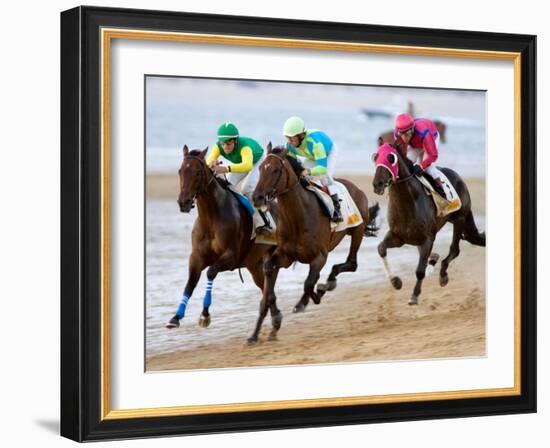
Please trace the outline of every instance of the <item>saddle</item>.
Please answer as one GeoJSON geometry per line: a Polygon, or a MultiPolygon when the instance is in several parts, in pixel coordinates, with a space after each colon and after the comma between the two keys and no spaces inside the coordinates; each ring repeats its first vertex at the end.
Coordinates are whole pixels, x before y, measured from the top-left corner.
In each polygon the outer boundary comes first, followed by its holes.
{"type": "Polygon", "coordinates": [[[438,192],[436,187],[435,180],[428,173],[424,173],[420,176],[417,176],[423,186],[426,193],[431,196],[436,207],[438,217],[443,217],[460,209],[462,205],[459,197],[453,185],[448,181],[448,186],[452,191],[454,198],[453,200],[449,201],[438,192]]]}
{"type": "MultiPolygon", "coordinates": [[[[333,184],[337,190],[341,203],[341,210],[344,220],[338,224],[331,221],[331,231],[341,231],[361,224],[363,220],[359,210],[345,186],[339,182],[333,180],[333,184]]],[[[306,189],[314,193],[315,197],[318,199],[328,218],[332,218],[334,211],[334,204],[326,186],[319,185],[316,183],[308,181],[306,189]]]]}

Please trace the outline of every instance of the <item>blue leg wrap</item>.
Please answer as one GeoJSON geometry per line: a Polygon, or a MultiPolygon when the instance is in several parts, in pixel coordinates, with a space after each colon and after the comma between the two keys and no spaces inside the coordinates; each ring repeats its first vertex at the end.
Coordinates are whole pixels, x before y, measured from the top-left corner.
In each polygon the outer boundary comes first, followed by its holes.
{"type": "Polygon", "coordinates": [[[203,307],[205,308],[209,308],[211,304],[212,300],[212,292],[213,278],[212,280],[208,279],[207,281],[207,285],[204,298],[203,301],[203,307]]]}
{"type": "Polygon", "coordinates": [[[184,294],[178,307],[176,314],[176,316],[180,319],[184,317],[187,305],[190,298],[188,295],[184,294]]]}

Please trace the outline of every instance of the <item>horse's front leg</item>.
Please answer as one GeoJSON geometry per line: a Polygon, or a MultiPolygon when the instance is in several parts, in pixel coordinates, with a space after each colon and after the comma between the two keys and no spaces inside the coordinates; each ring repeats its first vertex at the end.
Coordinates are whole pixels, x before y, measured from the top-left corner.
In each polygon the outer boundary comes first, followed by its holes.
{"type": "Polygon", "coordinates": [[[416,271],[416,275],[417,281],[414,288],[413,293],[408,302],[409,305],[418,305],[418,298],[421,292],[421,288],[424,277],[425,279],[426,268],[428,264],[428,260],[434,243],[434,239],[427,239],[422,245],[418,246],[419,254],[419,260],[416,271]]]}
{"type": "Polygon", "coordinates": [[[295,306],[293,312],[304,312],[308,303],[310,297],[315,304],[319,304],[322,296],[316,293],[314,289],[316,284],[319,279],[320,273],[326,262],[327,258],[327,254],[320,253],[310,264],[310,270],[304,284],[304,293],[299,302],[295,306]]]}
{"type": "Polygon", "coordinates": [[[357,254],[365,234],[365,225],[363,224],[354,229],[351,234],[351,243],[347,258],[345,263],[337,264],[333,265],[329,276],[326,283],[317,285],[317,293],[320,298],[328,291],[331,291],[335,289],[337,285],[337,277],[340,273],[347,272],[355,272],[357,269],[357,254]]]}
{"type": "Polygon", "coordinates": [[[205,290],[205,294],[203,300],[203,309],[199,318],[199,326],[205,328],[209,326],[211,322],[211,317],[209,311],[212,301],[212,293],[213,283],[218,273],[230,269],[236,262],[234,254],[232,251],[227,251],[211,266],[207,269],[207,282],[205,290]]]}
{"type": "Polygon", "coordinates": [[[203,259],[197,253],[192,253],[189,258],[189,269],[188,280],[184,289],[184,292],[177,309],[176,313],[165,326],[169,329],[180,327],[180,320],[184,317],[187,305],[190,298],[200,278],[201,273],[205,266],[203,259]]]}
{"type": "MultiPolygon", "coordinates": [[[[260,330],[268,310],[271,308],[272,317],[279,315],[282,321],[282,316],[276,306],[276,298],[274,290],[275,285],[279,270],[282,267],[288,267],[289,265],[288,259],[280,254],[276,252],[271,256],[266,256],[263,266],[264,274],[264,285],[262,297],[260,304],[259,314],[253,334],[248,338],[247,343],[250,345],[257,343],[260,330]]],[[[277,323],[277,319],[275,317],[275,323],[277,323]]]]}
{"type": "MultiPolygon", "coordinates": [[[[268,340],[272,341],[277,339],[277,334],[282,324],[283,316],[281,312],[277,307],[274,300],[269,306],[271,314],[272,325],[272,329],[269,335],[268,340]]],[[[264,261],[260,260],[255,264],[247,267],[251,274],[256,285],[263,291],[264,283],[264,279],[263,262],[264,261]]],[[[267,254],[265,256],[265,261],[271,255],[267,254]]]]}
{"type": "Polygon", "coordinates": [[[389,264],[387,260],[387,249],[390,248],[399,247],[403,246],[404,242],[396,235],[390,230],[386,234],[383,240],[378,246],[378,253],[381,258],[386,275],[390,281],[393,287],[398,290],[402,288],[402,283],[401,279],[397,276],[393,276],[390,269],[389,264]]]}

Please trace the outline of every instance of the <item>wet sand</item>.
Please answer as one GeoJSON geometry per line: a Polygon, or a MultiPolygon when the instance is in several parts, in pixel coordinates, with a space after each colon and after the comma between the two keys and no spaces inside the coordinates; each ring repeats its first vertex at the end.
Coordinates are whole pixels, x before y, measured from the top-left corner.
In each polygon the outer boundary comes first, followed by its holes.
{"type": "MultiPolygon", "coordinates": [[[[359,272],[342,276],[337,289],[327,294],[319,306],[310,303],[305,313],[297,314],[292,313],[293,304],[297,301],[296,293],[281,287],[277,292],[278,304],[284,316],[283,324],[277,341],[267,341],[271,323],[267,316],[258,345],[248,347],[244,342],[253,329],[254,321],[249,318],[239,320],[233,315],[230,331],[224,332],[223,327],[228,324],[227,315],[212,312],[212,323],[209,329],[198,329],[196,321],[199,315],[189,314],[181,328],[170,331],[170,338],[181,341],[173,351],[147,356],[147,371],[303,364],[482,356],[486,355],[485,336],[485,249],[462,242],[460,256],[449,267],[450,283],[444,288],[439,286],[437,271],[425,279],[419,306],[409,306],[407,302],[415,282],[416,251],[412,248],[389,251],[389,259],[400,250],[408,251],[409,257],[395,271],[403,279],[403,288],[399,291],[394,290],[383,276],[373,254],[371,264],[378,274],[376,278],[366,281],[359,272]],[[186,335],[190,332],[214,332],[224,336],[205,338],[205,342],[186,347],[186,335]]],[[[147,180],[147,197],[150,201],[175,199],[178,187],[176,175],[148,175],[147,180]]],[[[475,217],[484,217],[485,202],[484,197],[485,186],[483,179],[466,179],[473,200],[475,217]]],[[[346,176],[366,192],[370,202],[378,201],[384,206],[386,197],[377,197],[372,193],[371,180],[368,176],[346,176]]],[[[444,240],[435,246],[438,253],[445,257],[449,243],[444,240]]],[[[254,303],[248,305],[256,312],[258,306],[254,303]]],[[[363,247],[362,251],[374,251],[363,247]]]]}

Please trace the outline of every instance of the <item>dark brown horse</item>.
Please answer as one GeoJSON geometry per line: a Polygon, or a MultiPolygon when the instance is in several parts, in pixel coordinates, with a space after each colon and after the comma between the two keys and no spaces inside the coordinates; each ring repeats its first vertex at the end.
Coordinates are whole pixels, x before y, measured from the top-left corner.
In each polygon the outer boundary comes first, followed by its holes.
{"type": "MultiPolygon", "coordinates": [[[[205,162],[207,149],[190,151],[186,145],[183,149],[184,158],[179,170],[180,192],[177,200],[181,212],[186,213],[190,211],[196,201],[198,216],[192,229],[192,249],[189,259],[189,273],[182,300],[176,313],[166,325],[168,329],[179,327],[179,322],[184,315],[187,303],[195,288],[203,270],[208,267],[206,293],[203,303],[203,308],[198,324],[206,328],[210,323],[210,309],[212,284],[218,273],[244,267],[249,270],[256,285],[262,290],[265,277],[262,268],[264,256],[275,249],[273,245],[257,244],[250,238],[252,230],[252,218],[233,193],[223,186],[221,180],[217,178],[205,162]]],[[[280,325],[280,321],[275,320],[275,324],[280,325]]]]}
{"type": "Polygon", "coordinates": [[[273,199],[277,199],[279,217],[277,224],[277,247],[264,266],[265,276],[264,294],[260,307],[260,313],[255,330],[248,342],[253,343],[257,341],[260,329],[268,308],[276,308],[276,299],[274,288],[278,273],[280,268],[286,268],[296,261],[310,265],[309,273],[304,285],[304,293],[295,306],[294,312],[304,311],[310,298],[318,305],[323,295],[336,287],[336,277],[343,272],[354,272],[357,268],[357,253],[364,237],[367,233],[371,236],[373,229],[372,224],[378,210],[377,204],[369,210],[367,196],[352,183],[343,179],[337,180],[345,185],[362,215],[363,223],[355,227],[338,232],[332,232],[329,218],[313,193],[302,186],[298,175],[303,169],[293,157],[288,156],[288,149],[281,147],[272,149],[271,142],[267,147],[267,156],[260,166],[260,178],[253,195],[254,204],[258,207],[264,206],[273,199]],[[351,243],[349,253],[345,263],[334,265],[326,283],[314,289],[328,255],[342,240],[347,235],[351,235],[351,243]]]}
{"type": "MultiPolygon", "coordinates": [[[[378,146],[380,146],[384,143],[390,143],[390,144],[394,142],[394,130],[390,130],[383,133],[378,137],[377,142],[378,146]]],[[[446,143],[446,131],[447,127],[445,123],[436,120],[434,123],[438,131],[440,138],[441,143],[446,143]]]]}
{"type": "Polygon", "coordinates": [[[395,288],[400,289],[402,285],[400,278],[391,274],[386,257],[388,248],[400,247],[406,244],[417,246],[419,251],[419,260],[416,271],[417,281],[409,305],[417,304],[428,261],[434,265],[438,258],[429,259],[437,232],[448,222],[453,223],[453,235],[449,255],[442,261],[439,277],[440,285],[445,286],[449,280],[447,272],[450,262],[458,256],[460,239],[464,239],[474,245],[485,246],[485,233],[478,232],[471,209],[471,200],[467,186],[456,172],[447,168],[440,168],[455,188],[462,202],[462,208],[444,217],[438,217],[432,198],[424,192],[424,188],[419,180],[410,172],[410,164],[402,149],[396,143],[392,145],[384,144],[378,150],[375,157],[376,168],[373,182],[374,192],[381,195],[389,187],[388,221],[389,230],[378,247],[378,252],[383,261],[386,274],[395,288]]]}

